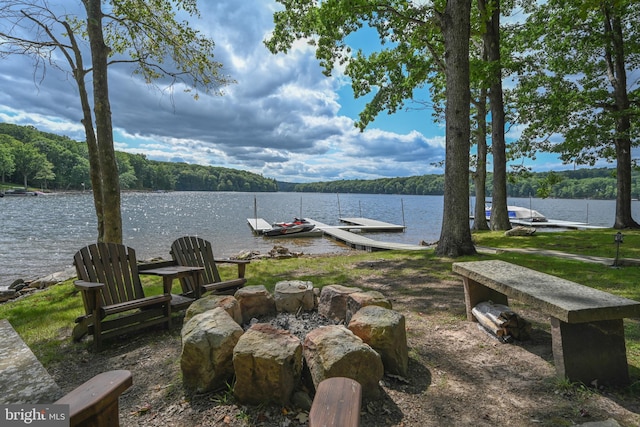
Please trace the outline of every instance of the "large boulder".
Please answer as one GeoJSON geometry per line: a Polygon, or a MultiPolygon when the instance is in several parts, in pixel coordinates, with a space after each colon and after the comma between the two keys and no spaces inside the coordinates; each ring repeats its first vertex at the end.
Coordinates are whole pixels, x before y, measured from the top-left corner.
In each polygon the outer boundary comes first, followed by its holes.
{"type": "Polygon", "coordinates": [[[346,307],[345,324],[349,324],[350,320],[355,313],[363,307],[367,306],[374,305],[390,309],[392,308],[391,302],[379,291],[363,291],[349,294],[347,298],[346,307]]]}
{"type": "Polygon", "coordinates": [[[300,340],[286,331],[277,329],[269,324],[255,324],[245,332],[238,342],[233,352],[233,365],[235,369],[236,378],[234,393],[238,400],[244,403],[257,404],[270,402],[282,405],[288,405],[295,387],[300,381],[302,369],[302,347],[300,340]]]}
{"type": "Polygon", "coordinates": [[[312,282],[308,281],[293,280],[291,281],[282,281],[275,284],[274,297],[277,312],[282,312],[297,313],[299,310],[310,311],[315,308],[315,301],[314,288],[312,282]]]}
{"type": "Polygon", "coordinates": [[[274,315],[276,312],[276,305],[273,297],[263,285],[259,285],[257,286],[249,286],[241,288],[234,295],[240,304],[243,319],[243,323],[247,323],[253,318],[268,315],[274,315]]]}
{"type": "Polygon", "coordinates": [[[194,316],[185,324],[182,330],[182,343],[181,366],[185,388],[199,392],[206,392],[224,388],[227,380],[233,376],[233,350],[244,331],[223,308],[218,307],[194,316]]]}
{"type": "Polygon", "coordinates": [[[184,322],[188,322],[194,316],[219,307],[223,308],[240,326],[243,320],[239,302],[232,296],[228,295],[220,295],[210,294],[212,295],[207,295],[193,302],[188,308],[185,313],[184,322]]]}
{"type": "Polygon", "coordinates": [[[354,314],[348,326],[351,331],[380,354],[386,372],[403,376],[407,376],[408,364],[408,349],[406,336],[405,317],[397,312],[380,306],[370,305],[362,308],[354,314]]]}
{"type": "Polygon", "coordinates": [[[504,235],[508,237],[517,236],[529,236],[533,235],[536,231],[535,227],[515,226],[517,227],[512,228],[509,230],[505,231],[504,235]]]}
{"type": "Polygon", "coordinates": [[[0,286],[0,302],[4,302],[14,298],[18,295],[15,289],[11,289],[11,288],[3,286],[0,286]]]}
{"type": "Polygon", "coordinates": [[[350,294],[363,291],[359,288],[355,287],[348,287],[340,285],[329,285],[322,288],[320,295],[318,306],[318,312],[324,316],[330,319],[338,322],[345,321],[346,315],[347,299],[350,294]]]}
{"type": "Polygon", "coordinates": [[[384,374],[384,368],[380,355],[358,337],[345,327],[337,325],[331,325],[317,328],[306,335],[303,347],[303,354],[311,375],[312,380],[316,389],[323,380],[333,377],[345,377],[353,379],[360,383],[364,392],[364,396],[368,398],[374,398],[379,396],[380,392],[379,382],[384,374]]]}

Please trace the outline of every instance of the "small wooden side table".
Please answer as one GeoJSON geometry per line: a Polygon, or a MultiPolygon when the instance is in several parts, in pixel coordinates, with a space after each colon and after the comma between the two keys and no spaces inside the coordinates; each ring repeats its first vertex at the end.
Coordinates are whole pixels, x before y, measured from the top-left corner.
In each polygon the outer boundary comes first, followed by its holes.
{"type": "Polygon", "coordinates": [[[184,277],[189,277],[193,278],[196,288],[194,298],[188,297],[184,295],[171,294],[172,297],[171,302],[172,309],[180,310],[186,308],[196,299],[200,297],[201,282],[202,274],[204,267],[177,266],[169,266],[140,270],[138,274],[145,275],[151,275],[163,277],[163,287],[165,293],[171,293],[174,280],[184,277]]]}

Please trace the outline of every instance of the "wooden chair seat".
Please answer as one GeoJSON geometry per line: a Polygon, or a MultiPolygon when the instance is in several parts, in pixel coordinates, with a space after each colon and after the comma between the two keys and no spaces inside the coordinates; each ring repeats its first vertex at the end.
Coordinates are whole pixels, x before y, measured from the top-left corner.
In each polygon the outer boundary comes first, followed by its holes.
{"type": "Polygon", "coordinates": [[[162,295],[152,296],[137,300],[132,301],[128,301],[108,306],[101,307],[101,312],[103,312],[105,316],[121,313],[128,311],[138,309],[142,309],[151,306],[155,306],[164,302],[171,301],[171,295],[162,294],[162,295]]]}

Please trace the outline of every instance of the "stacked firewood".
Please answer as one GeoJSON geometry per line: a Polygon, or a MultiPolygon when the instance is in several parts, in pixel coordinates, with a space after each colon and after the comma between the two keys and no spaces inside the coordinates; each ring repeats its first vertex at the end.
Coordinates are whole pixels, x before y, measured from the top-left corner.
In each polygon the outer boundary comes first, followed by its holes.
{"type": "Polygon", "coordinates": [[[503,342],[511,342],[514,340],[526,340],[530,338],[531,324],[511,310],[508,306],[500,304],[495,304],[490,301],[478,303],[472,310],[472,313],[482,327],[491,334],[503,342]]]}

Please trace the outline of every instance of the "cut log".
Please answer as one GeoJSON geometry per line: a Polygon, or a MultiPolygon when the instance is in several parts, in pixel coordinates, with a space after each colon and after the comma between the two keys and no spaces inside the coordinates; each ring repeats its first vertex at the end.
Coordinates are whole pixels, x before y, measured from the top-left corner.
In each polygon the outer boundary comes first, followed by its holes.
{"type": "Polygon", "coordinates": [[[490,301],[478,303],[472,310],[472,313],[476,319],[488,332],[497,337],[503,342],[507,342],[511,339],[523,340],[528,339],[531,328],[530,323],[516,314],[507,306],[500,304],[495,304],[490,301]]]}

